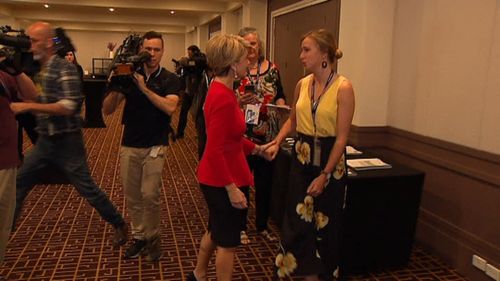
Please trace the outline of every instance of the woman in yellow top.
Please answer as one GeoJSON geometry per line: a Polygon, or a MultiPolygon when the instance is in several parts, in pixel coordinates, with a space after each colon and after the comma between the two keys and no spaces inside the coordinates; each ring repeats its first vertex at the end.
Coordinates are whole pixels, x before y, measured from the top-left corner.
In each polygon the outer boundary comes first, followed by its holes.
{"type": "Polygon", "coordinates": [[[276,138],[276,144],[268,149],[274,157],[279,149],[279,145],[292,131],[297,133],[292,156],[292,162],[290,174],[293,179],[289,181],[286,203],[286,208],[281,231],[281,251],[276,258],[277,273],[281,277],[288,275],[304,276],[306,280],[332,280],[338,273],[340,246],[340,234],[345,195],[347,187],[347,176],[345,156],[345,150],[355,106],[352,84],[343,76],[335,73],[336,62],[343,55],[337,48],[332,34],[323,29],[306,33],[302,38],[300,58],[306,70],[311,73],[299,81],[296,86],[291,114],[276,138]]]}

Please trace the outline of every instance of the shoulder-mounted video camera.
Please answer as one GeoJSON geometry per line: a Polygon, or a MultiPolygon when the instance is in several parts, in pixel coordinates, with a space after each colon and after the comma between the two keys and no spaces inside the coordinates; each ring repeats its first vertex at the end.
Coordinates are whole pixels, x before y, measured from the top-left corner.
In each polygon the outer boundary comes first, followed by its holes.
{"type": "Polygon", "coordinates": [[[151,59],[151,55],[145,51],[139,53],[140,47],[142,42],[142,38],[138,35],[132,34],[127,37],[123,42],[121,46],[117,50],[117,52],[110,66],[111,70],[115,76],[130,75],[132,74],[145,63],[151,59]]]}
{"type": "Polygon", "coordinates": [[[187,76],[194,75],[201,76],[203,72],[207,66],[206,55],[200,52],[198,53],[194,53],[192,57],[183,57],[178,60],[172,58],[176,71],[176,73],[181,76],[187,76]]]}
{"type": "MultiPolygon", "coordinates": [[[[5,46],[0,49],[0,58],[6,58],[0,62],[0,68],[12,75],[16,75],[24,71],[27,75],[32,76],[40,70],[40,66],[38,62],[33,59],[33,55],[30,51],[31,44],[30,37],[24,33],[24,30],[14,30],[9,25],[0,27],[0,44],[5,46]],[[7,33],[13,33],[16,35],[10,35],[7,33]]],[[[55,29],[55,37],[52,39],[54,43],[54,49],[56,54],[62,57],[64,57],[68,51],[76,51],[69,37],[67,37],[64,29],[60,27],[55,29]]]]}
{"type": "Polygon", "coordinates": [[[0,45],[5,46],[0,49],[0,59],[2,59],[0,63],[0,68],[12,75],[16,75],[22,72],[26,72],[28,75],[33,74],[40,68],[35,62],[32,55],[29,51],[31,44],[30,38],[25,34],[23,30],[14,30],[9,26],[0,26],[0,45]],[[7,33],[13,33],[16,35],[10,35],[7,33]]]}

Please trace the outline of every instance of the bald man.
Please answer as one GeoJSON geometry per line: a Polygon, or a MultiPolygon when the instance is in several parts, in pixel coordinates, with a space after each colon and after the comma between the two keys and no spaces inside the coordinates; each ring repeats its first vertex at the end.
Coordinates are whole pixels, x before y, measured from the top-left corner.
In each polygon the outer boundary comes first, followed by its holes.
{"type": "Polygon", "coordinates": [[[127,240],[128,227],[123,218],[103,191],[96,185],[89,172],[81,129],[82,121],[80,114],[83,98],[81,91],[81,81],[75,66],[64,59],[55,54],[53,38],[54,38],[54,31],[48,23],[38,22],[30,26],[27,31],[31,41],[31,51],[34,57],[41,65],[41,72],[34,78],[40,92],[35,102],[28,102],[11,103],[11,108],[14,113],[31,112],[37,116],[37,131],[40,136],[38,142],[27,156],[17,175],[16,206],[15,219],[19,216],[24,200],[37,182],[39,173],[50,163],[54,164],[62,170],[81,196],[85,198],[98,212],[102,218],[111,224],[115,230],[113,241],[114,246],[123,245],[127,240]]]}

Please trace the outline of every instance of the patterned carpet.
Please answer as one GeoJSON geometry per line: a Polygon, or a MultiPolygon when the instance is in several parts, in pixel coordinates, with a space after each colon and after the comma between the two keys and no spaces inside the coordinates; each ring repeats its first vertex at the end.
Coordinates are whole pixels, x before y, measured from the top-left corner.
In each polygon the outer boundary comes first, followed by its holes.
{"type": "MultiPolygon", "coordinates": [[[[6,276],[8,280],[184,280],[186,275],[194,269],[197,247],[206,227],[207,217],[207,210],[201,193],[198,189],[194,171],[197,164],[197,154],[196,141],[193,124],[189,123],[185,138],[174,143],[168,148],[167,158],[163,178],[162,209],[162,244],[163,256],[160,262],[156,264],[149,263],[142,258],[131,260],[123,260],[124,248],[114,249],[111,243],[113,228],[104,222],[94,210],[76,192],[70,185],[40,185],[33,189],[26,201],[24,211],[18,223],[16,232],[11,235],[4,264],[0,269],[0,276],[6,276]]],[[[104,190],[121,211],[125,213],[125,205],[120,178],[118,153],[122,130],[119,124],[121,116],[118,112],[104,119],[108,127],[104,129],[85,129],[84,133],[89,163],[93,178],[104,190]]],[[[249,224],[249,232],[252,242],[247,246],[242,246],[238,249],[235,264],[234,280],[275,280],[274,253],[277,249],[277,244],[268,242],[255,235],[253,199],[251,202],[249,224]]],[[[399,280],[466,280],[440,260],[430,255],[420,248],[415,246],[409,266],[401,269],[374,273],[363,276],[350,276],[348,280],[376,280],[380,281],[399,280]]],[[[209,280],[215,280],[213,265],[209,275],[209,280]]],[[[272,225],[272,231],[277,234],[277,228],[272,225]]],[[[25,147],[29,148],[29,144],[25,142],[25,147]]],[[[172,124],[177,124],[176,118],[172,124]]]]}

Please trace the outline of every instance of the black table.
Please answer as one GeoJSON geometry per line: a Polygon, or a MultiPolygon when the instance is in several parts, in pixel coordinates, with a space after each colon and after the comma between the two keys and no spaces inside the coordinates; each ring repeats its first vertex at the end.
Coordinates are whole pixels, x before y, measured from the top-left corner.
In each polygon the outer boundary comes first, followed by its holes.
{"type": "MultiPolygon", "coordinates": [[[[346,197],[346,207],[344,215],[344,232],[342,246],[341,271],[343,275],[354,273],[365,273],[386,268],[403,266],[408,263],[413,244],[424,178],[424,173],[396,163],[390,163],[394,168],[381,170],[360,171],[355,175],[348,175],[348,189],[346,197]]],[[[279,227],[282,221],[290,166],[290,153],[282,150],[277,156],[273,181],[271,216],[279,227]]],[[[365,154],[357,157],[373,157],[365,154]]]]}
{"type": "Polygon", "coordinates": [[[107,80],[102,77],[93,76],[84,78],[83,85],[83,92],[85,96],[85,117],[83,127],[88,128],[101,128],[106,127],[103,119],[102,112],[102,103],[104,98],[104,94],[106,87],[107,80]]]}

